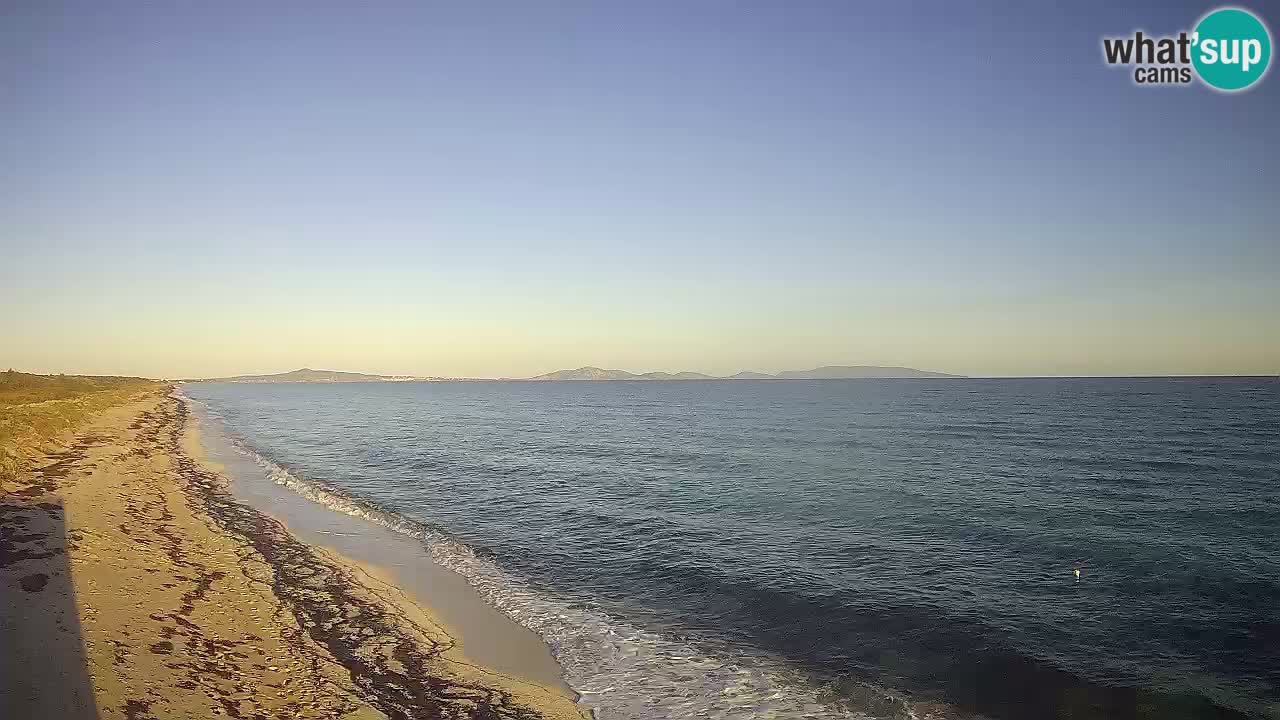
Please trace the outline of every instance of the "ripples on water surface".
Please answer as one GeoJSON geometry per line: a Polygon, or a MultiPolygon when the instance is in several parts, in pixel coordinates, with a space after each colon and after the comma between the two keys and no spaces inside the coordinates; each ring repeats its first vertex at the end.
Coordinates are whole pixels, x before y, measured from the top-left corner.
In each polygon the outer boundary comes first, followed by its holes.
{"type": "Polygon", "coordinates": [[[205,404],[277,479],[312,497],[420,537],[436,559],[467,576],[486,599],[547,638],[584,702],[603,718],[983,715],[994,718],[1280,716],[1280,383],[1274,379],[1043,380],[583,383],[194,384],[183,392],[205,404]]]}

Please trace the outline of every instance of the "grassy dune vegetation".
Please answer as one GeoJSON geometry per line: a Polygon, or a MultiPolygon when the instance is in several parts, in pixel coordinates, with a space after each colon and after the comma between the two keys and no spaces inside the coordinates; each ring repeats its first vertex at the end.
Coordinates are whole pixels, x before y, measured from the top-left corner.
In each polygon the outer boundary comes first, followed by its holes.
{"type": "Polygon", "coordinates": [[[48,449],[59,437],[75,429],[96,413],[145,393],[159,391],[165,384],[154,381],[131,377],[48,376],[10,371],[0,373],[0,484],[11,480],[43,451],[48,449]]]}

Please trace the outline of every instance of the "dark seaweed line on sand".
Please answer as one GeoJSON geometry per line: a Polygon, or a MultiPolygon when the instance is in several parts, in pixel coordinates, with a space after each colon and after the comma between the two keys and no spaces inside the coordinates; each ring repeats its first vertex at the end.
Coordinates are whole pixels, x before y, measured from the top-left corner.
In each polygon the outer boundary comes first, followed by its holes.
{"type": "Polygon", "coordinates": [[[181,449],[181,433],[189,413],[183,401],[170,397],[152,419],[156,442],[172,454],[189,501],[263,558],[274,569],[273,588],[311,638],[325,647],[351,674],[365,701],[394,720],[424,718],[455,720],[531,720],[542,715],[516,703],[507,691],[443,677],[437,668],[450,645],[432,642],[427,646],[404,628],[412,622],[395,612],[360,596],[345,573],[293,536],[279,522],[236,501],[224,488],[224,480],[203,468],[181,449]]]}

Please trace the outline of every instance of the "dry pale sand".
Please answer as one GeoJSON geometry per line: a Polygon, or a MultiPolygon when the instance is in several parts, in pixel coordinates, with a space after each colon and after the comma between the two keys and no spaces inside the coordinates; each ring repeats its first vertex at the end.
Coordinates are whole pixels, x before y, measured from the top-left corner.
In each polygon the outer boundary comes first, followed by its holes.
{"type": "Polygon", "coordinates": [[[105,412],[31,472],[0,488],[0,718],[365,718],[582,718],[565,688],[522,681],[468,661],[463,640],[381,573],[299,541],[275,520],[237,503],[225,490],[225,479],[200,461],[184,434],[186,408],[173,397],[157,395],[105,412]]]}

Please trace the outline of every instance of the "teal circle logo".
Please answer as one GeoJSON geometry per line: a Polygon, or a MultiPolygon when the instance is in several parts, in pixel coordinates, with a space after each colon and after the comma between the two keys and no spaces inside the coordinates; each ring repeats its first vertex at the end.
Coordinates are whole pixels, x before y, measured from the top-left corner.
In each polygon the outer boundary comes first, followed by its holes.
{"type": "Polygon", "coordinates": [[[1203,82],[1218,90],[1232,92],[1246,89],[1260,80],[1267,70],[1271,54],[1271,38],[1268,30],[1261,20],[1248,11],[1236,8],[1221,8],[1206,15],[1194,29],[1192,61],[1197,73],[1203,82]]]}

